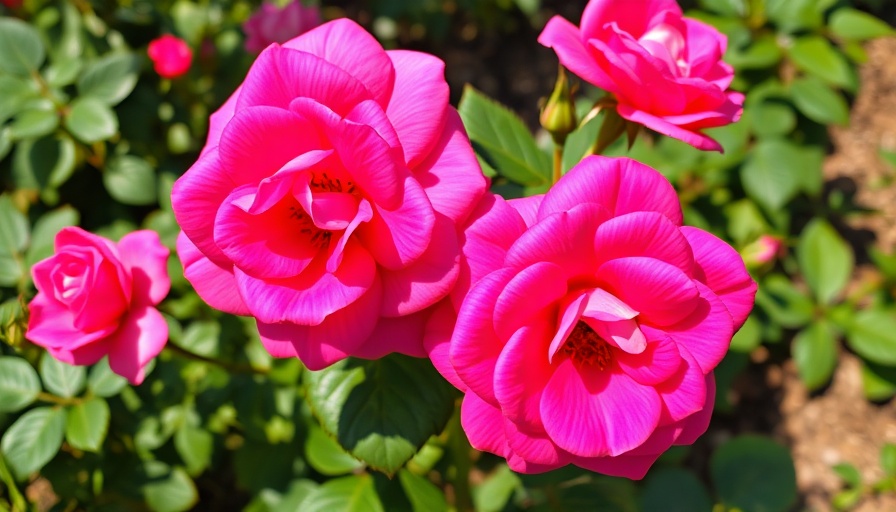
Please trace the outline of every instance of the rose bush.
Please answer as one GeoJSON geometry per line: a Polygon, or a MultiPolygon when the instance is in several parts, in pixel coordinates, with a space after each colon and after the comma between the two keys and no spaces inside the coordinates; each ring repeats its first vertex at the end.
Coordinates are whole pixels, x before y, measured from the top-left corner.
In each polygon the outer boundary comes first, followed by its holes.
{"type": "Polygon", "coordinates": [[[458,228],[487,187],[456,110],[450,107],[441,59],[411,51],[386,51],[356,23],[344,19],[327,23],[281,46],[274,44],[261,53],[241,86],[211,119],[209,137],[199,159],[175,184],[172,195],[173,209],[182,231],[177,247],[187,278],[206,302],[222,311],[255,317],[263,344],[275,357],[297,357],[315,370],[351,355],[372,359],[394,351],[423,357],[422,332],[429,309],[452,290],[459,271],[458,228]]]}
{"type": "Polygon", "coordinates": [[[752,307],[756,287],[735,249],[701,229],[682,226],[682,213],[674,189],[660,173],[633,160],[589,157],[572,169],[546,195],[506,201],[496,196],[484,199],[465,235],[464,252],[468,257],[470,292],[463,298],[452,339],[429,347],[434,365],[464,393],[461,422],[474,447],[506,457],[511,468],[521,472],[541,472],[569,464],[612,475],[641,479],[655,459],[673,444],[691,444],[707,427],[714,397],[713,370],[725,354],[735,331],[743,324],[752,307]]]}
{"type": "Polygon", "coordinates": [[[744,96],[740,93],[728,90],[734,76],[732,67],[721,60],[727,45],[727,38],[716,29],[700,21],[684,17],[676,0],[592,0],[587,4],[578,27],[558,15],[550,20],[539,37],[539,43],[554,49],[562,64],[584,80],[612,94],[617,102],[616,109],[621,117],[683,141],[700,149],[722,151],[721,145],[700,131],[706,128],[722,126],[736,121],[741,115],[744,96]]]}
{"type": "Polygon", "coordinates": [[[247,36],[245,45],[247,52],[259,53],[272,43],[284,43],[321,24],[320,14],[318,8],[311,6],[305,7],[300,0],[294,0],[281,8],[271,2],[265,1],[259,8],[243,25],[243,29],[247,36]]]}
{"type": "Polygon", "coordinates": [[[168,338],[168,328],[166,322],[155,306],[164,299],[171,287],[167,271],[168,249],[162,246],[156,232],[143,230],[128,233],[117,244],[74,226],[60,230],[55,239],[55,254],[32,267],[33,279],[38,292],[29,305],[30,313],[26,338],[43,347],[56,359],[74,365],[91,365],[108,355],[111,369],[137,385],[145,378],[144,368],[163,348],[168,338]]]}
{"type": "Polygon", "coordinates": [[[188,71],[192,62],[192,51],[188,44],[183,40],[171,34],[165,34],[154,40],[149,43],[147,50],[148,55],[153,63],[154,69],[161,77],[170,79],[179,77],[188,71]]]}

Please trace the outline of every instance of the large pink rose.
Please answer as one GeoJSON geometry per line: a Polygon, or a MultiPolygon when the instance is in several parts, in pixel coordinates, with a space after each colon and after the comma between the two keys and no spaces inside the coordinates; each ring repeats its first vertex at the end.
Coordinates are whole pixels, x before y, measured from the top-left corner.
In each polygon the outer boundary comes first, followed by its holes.
{"type": "Polygon", "coordinates": [[[375,358],[394,351],[423,357],[423,323],[431,307],[448,294],[458,278],[460,254],[457,229],[487,188],[457,112],[449,106],[443,62],[430,55],[408,51],[386,51],[352,20],[335,20],[282,45],[272,45],[261,53],[241,86],[211,119],[209,139],[198,161],[175,184],[171,200],[182,232],[177,244],[187,278],[207,303],[226,312],[255,316],[262,342],[275,357],[297,357],[316,370],[348,356],[375,358]]]}
{"type": "Polygon", "coordinates": [[[168,339],[167,323],[155,307],[168,293],[170,285],[167,269],[168,249],[162,246],[156,233],[146,230],[133,232],[123,237],[117,244],[76,227],[60,230],[55,239],[55,254],[32,267],[33,279],[38,292],[29,305],[30,315],[26,338],[43,347],[56,359],[73,365],[91,365],[108,355],[111,369],[137,385],[145,378],[144,367],[161,351],[168,339]]]}
{"type": "Polygon", "coordinates": [[[245,44],[247,52],[258,53],[272,43],[283,43],[321,24],[319,8],[313,6],[303,7],[301,0],[293,0],[282,8],[271,2],[265,1],[259,8],[243,25],[243,29],[247,36],[245,44]]]}
{"type": "Polygon", "coordinates": [[[674,444],[691,444],[707,427],[714,399],[713,370],[725,355],[732,336],[750,313],[756,288],[736,250],[703,230],[682,226],[682,214],[674,189],[658,172],[633,160],[589,157],[576,166],[545,195],[510,201],[486,197],[465,234],[466,282],[473,284],[462,301],[451,341],[428,345],[433,364],[464,393],[461,423],[474,447],[506,457],[511,468],[520,472],[542,472],[570,464],[608,474],[640,479],[659,455],[674,444]]]}
{"type": "Polygon", "coordinates": [[[583,79],[614,95],[618,103],[617,109],[620,116],[704,150],[723,150],[718,143],[700,131],[706,128],[721,126],[737,121],[742,113],[743,94],[727,90],[733,78],[733,69],[721,59],[726,49],[727,38],[711,26],[696,20],[682,17],[682,12],[675,0],[591,0],[586,7],[579,28],[557,15],[549,21],[539,38],[540,43],[555,50],[562,64],[583,79]]]}

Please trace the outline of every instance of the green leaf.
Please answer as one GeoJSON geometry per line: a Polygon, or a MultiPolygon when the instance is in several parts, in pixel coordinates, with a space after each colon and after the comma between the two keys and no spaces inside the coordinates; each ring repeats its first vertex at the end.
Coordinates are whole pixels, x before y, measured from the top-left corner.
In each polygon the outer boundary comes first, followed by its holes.
{"type": "Polygon", "coordinates": [[[143,485],[142,489],[147,503],[151,509],[157,512],[180,512],[192,508],[197,502],[199,497],[195,484],[183,468],[177,467],[171,468],[160,461],[148,461],[146,465],[147,474],[150,478],[149,482],[143,485]]]}
{"type": "Polygon", "coordinates": [[[811,324],[805,329],[801,331],[794,337],[792,348],[793,358],[801,378],[809,390],[816,390],[829,382],[837,362],[837,343],[833,327],[826,321],[820,320],[811,324]]]}
{"type": "Polygon", "coordinates": [[[93,395],[103,397],[110,397],[119,393],[128,383],[125,378],[114,373],[110,368],[107,357],[103,359],[91,368],[87,381],[88,388],[93,395]]]}
{"type": "Polygon", "coordinates": [[[0,253],[0,286],[4,286],[11,287],[15,286],[25,278],[25,272],[19,260],[14,255],[0,253]]]}
{"type": "Polygon", "coordinates": [[[796,115],[792,108],[785,103],[777,101],[767,100],[753,107],[750,119],[754,132],[761,137],[765,137],[784,136],[791,132],[796,126],[797,120],[796,115]]]}
{"type": "Polygon", "coordinates": [[[842,53],[835,49],[828,40],[823,37],[812,35],[798,38],[789,50],[790,57],[797,68],[818,78],[831,85],[853,91],[857,88],[857,77],[854,70],[842,53]]]}
{"type": "Polygon", "coordinates": [[[104,185],[111,196],[121,203],[131,205],[149,205],[155,203],[157,198],[157,188],[155,172],[152,166],[140,157],[128,155],[114,157],[109,159],[103,177],[104,185]]]}
{"type": "Polygon", "coordinates": [[[114,106],[126,98],[136,86],[139,73],[139,61],[136,56],[130,53],[107,54],[96,61],[89,63],[77,82],[77,88],[80,95],[94,98],[107,105],[114,106]]]}
{"type": "Polygon", "coordinates": [[[38,70],[45,58],[45,50],[39,34],[32,26],[20,20],[9,17],[0,17],[0,53],[3,57],[0,61],[0,72],[23,76],[27,76],[38,70]]]}
{"type": "Polygon", "coordinates": [[[363,467],[363,463],[359,461],[346,452],[338,443],[317,426],[310,426],[305,445],[305,452],[308,463],[317,471],[325,475],[332,476],[344,475],[363,467]]]}
{"type": "Polygon", "coordinates": [[[23,111],[17,115],[15,120],[10,127],[10,135],[14,140],[18,140],[32,138],[38,138],[53,133],[59,125],[59,117],[55,110],[51,109],[36,108],[23,111]]]}
{"type": "Polygon", "coordinates": [[[761,344],[762,331],[762,327],[759,321],[753,316],[749,316],[739,331],[734,336],[731,341],[730,350],[749,354],[751,352],[761,344]]]}
{"type": "Polygon", "coordinates": [[[13,412],[21,409],[33,403],[41,390],[40,383],[36,371],[26,360],[16,357],[2,356],[0,360],[0,412],[13,412]]]}
{"type": "Polygon", "coordinates": [[[783,32],[791,33],[806,29],[817,29],[823,26],[824,22],[823,13],[837,1],[835,0],[766,0],[766,12],[768,16],[778,27],[783,32]]]}
{"type": "Polygon", "coordinates": [[[848,282],[854,268],[854,257],[850,247],[826,221],[816,218],[811,221],[802,232],[797,248],[797,257],[802,274],[818,301],[824,304],[829,304],[840,295],[848,282]]]}
{"type": "Polygon", "coordinates": [[[660,468],[649,473],[642,489],[639,501],[641,512],[684,512],[707,511],[712,509],[713,502],[703,484],[692,472],[679,468],[660,468]]]}
{"type": "Polygon", "coordinates": [[[312,492],[302,503],[302,512],[383,512],[383,506],[375,490],[373,479],[369,474],[363,474],[338,478],[327,481],[312,492]]]}
{"type": "Polygon", "coordinates": [[[81,73],[83,61],[77,59],[65,59],[60,61],[54,62],[44,70],[44,79],[51,87],[62,88],[75,82],[75,81],[81,73]]]}
{"type": "Polygon", "coordinates": [[[796,479],[793,461],[787,449],[768,438],[752,435],[744,435],[731,440],[715,450],[710,461],[710,474],[720,499],[727,507],[740,509],[744,512],[783,512],[789,509],[796,499],[796,479]]]}
{"type": "Polygon", "coordinates": [[[867,13],[848,7],[844,7],[834,11],[829,20],[829,27],[831,31],[835,36],[848,40],[862,41],[893,34],[893,29],[885,22],[867,13]]]}
{"type": "Polygon", "coordinates": [[[837,475],[850,487],[859,487],[862,483],[862,478],[861,474],[856,467],[848,463],[841,463],[833,466],[832,468],[837,475]]]}
{"type": "Polygon", "coordinates": [[[815,306],[811,299],[794,287],[792,282],[787,277],[780,274],[772,274],[767,277],[758,288],[755,303],[763,309],[775,323],[787,328],[799,328],[807,324],[812,320],[815,306]]]}
{"type": "Polygon", "coordinates": [[[109,427],[110,411],[108,404],[103,398],[95,397],[73,406],[69,408],[66,423],[66,439],[71,446],[84,451],[99,452],[103,444],[109,427]]]}
{"type": "Polygon", "coordinates": [[[896,477],[896,444],[890,443],[885,443],[880,452],[880,464],[886,475],[890,477],[896,477]]]}
{"type": "Polygon", "coordinates": [[[66,411],[60,408],[40,407],[28,411],[16,420],[3,435],[0,441],[0,447],[8,463],[19,480],[24,480],[32,473],[40,469],[55,456],[61,446],[64,435],[66,419],[66,411]]]}
{"type": "Polygon", "coordinates": [[[746,12],[745,0],[699,0],[699,4],[704,8],[711,11],[722,15],[726,17],[733,18],[743,17],[746,12]]]}
{"type": "Polygon", "coordinates": [[[822,124],[837,124],[845,127],[849,122],[849,108],[843,96],[816,77],[810,76],[794,80],[790,86],[790,93],[796,107],[808,118],[822,124]]]}
{"type": "Polygon", "coordinates": [[[8,75],[0,75],[0,124],[11,118],[21,111],[30,104],[30,100],[39,98],[39,92],[34,82],[24,78],[8,75]]]}
{"type": "Polygon", "coordinates": [[[741,169],[741,180],[746,191],[753,200],[770,210],[778,210],[797,194],[801,188],[802,180],[801,174],[805,167],[804,154],[799,147],[787,141],[779,139],[766,139],[759,142],[741,169]]]}
{"type": "Polygon", "coordinates": [[[512,112],[468,85],[464,90],[458,109],[472,143],[477,153],[483,158],[501,175],[513,181],[526,186],[538,186],[550,183],[551,167],[550,157],[539,149],[526,125],[512,112]]]}
{"type": "Polygon", "coordinates": [[[75,170],[76,160],[75,142],[69,136],[51,136],[35,140],[25,140],[18,144],[13,158],[12,173],[17,188],[46,192],[49,189],[54,189],[66,182],[75,170]]]}
{"type": "Polygon", "coordinates": [[[35,222],[31,235],[31,241],[26,256],[26,262],[29,266],[54,254],[54,248],[55,236],[62,228],[77,225],[80,217],[79,212],[70,206],[64,206],[45,213],[35,222]]]}
{"type": "Polygon", "coordinates": [[[869,361],[883,365],[896,366],[896,310],[888,309],[868,309],[856,313],[852,323],[847,330],[846,337],[848,345],[858,354],[869,361]]]}
{"type": "Polygon", "coordinates": [[[769,34],[758,37],[749,44],[746,48],[741,50],[731,49],[726,55],[725,60],[738,70],[749,69],[761,69],[770,67],[775,65],[782,59],[782,51],[776,39],[773,35],[769,34]]]}
{"type": "Polygon", "coordinates": [[[559,490],[557,500],[560,510],[573,511],[629,512],[638,512],[638,509],[634,486],[630,481],[619,478],[603,477],[592,477],[589,481],[559,490]]]}
{"type": "Polygon", "coordinates": [[[373,468],[391,475],[404,465],[431,436],[443,430],[454,408],[454,392],[428,361],[395,354],[376,360],[345,360],[321,371],[305,373],[306,398],[325,431],[336,439],[347,451],[373,468]]]}
{"type": "Polygon", "coordinates": [[[869,361],[861,360],[861,375],[864,394],[869,400],[876,401],[886,401],[896,395],[896,367],[879,365],[869,361]]]}
{"type": "Polygon", "coordinates": [[[221,331],[221,325],[216,321],[196,321],[191,323],[184,333],[183,337],[179,340],[175,340],[177,345],[191,352],[208,357],[214,357],[219,355],[221,331]]]}
{"type": "Polygon", "coordinates": [[[210,464],[214,443],[213,435],[208,430],[183,424],[174,434],[174,442],[175,448],[186,466],[187,473],[192,476],[197,476],[203,472],[210,464]]]}
{"type": "Polygon", "coordinates": [[[400,483],[413,507],[413,512],[442,512],[448,510],[448,505],[445,497],[441,490],[424,477],[416,475],[405,469],[401,469],[398,474],[400,483]]]}
{"type": "Polygon", "coordinates": [[[8,195],[4,194],[0,196],[0,254],[7,254],[12,255],[21,253],[27,245],[29,241],[29,226],[26,218],[14,205],[8,195]]]}
{"type": "Polygon", "coordinates": [[[473,488],[473,498],[476,510],[480,512],[497,512],[504,509],[514,491],[522,485],[520,479],[516,474],[512,472],[506,464],[501,464],[480,484],[473,488]]]}
{"type": "Polygon", "coordinates": [[[73,366],[55,359],[47,351],[42,357],[40,364],[40,374],[47,390],[59,396],[66,398],[70,398],[76,396],[84,387],[86,376],[86,372],[84,366],[73,366]]]}
{"type": "Polygon", "coordinates": [[[108,105],[93,97],[82,97],[74,100],[70,105],[70,109],[65,119],[65,127],[78,139],[85,143],[90,144],[108,139],[115,135],[119,131],[118,119],[115,113],[108,105]]]}

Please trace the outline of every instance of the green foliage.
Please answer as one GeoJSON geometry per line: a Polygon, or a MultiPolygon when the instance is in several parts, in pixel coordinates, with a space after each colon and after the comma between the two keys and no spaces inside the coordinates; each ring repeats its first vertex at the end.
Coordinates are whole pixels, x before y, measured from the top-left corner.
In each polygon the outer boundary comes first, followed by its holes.
{"type": "Polygon", "coordinates": [[[714,452],[710,462],[710,473],[722,503],[729,507],[734,507],[747,512],[783,512],[789,509],[796,498],[796,477],[793,462],[786,448],[766,438],[754,436],[743,436],[734,439],[721,446],[714,452]]]}

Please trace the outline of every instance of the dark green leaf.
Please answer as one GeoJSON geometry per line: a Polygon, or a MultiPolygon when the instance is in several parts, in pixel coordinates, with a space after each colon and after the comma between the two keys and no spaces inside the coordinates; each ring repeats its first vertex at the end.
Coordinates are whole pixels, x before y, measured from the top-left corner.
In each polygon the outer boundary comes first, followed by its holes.
{"type": "Polygon", "coordinates": [[[794,287],[792,282],[787,277],[780,274],[771,274],[760,284],[756,297],[756,304],[762,308],[774,322],[788,328],[799,328],[809,323],[812,319],[814,311],[814,305],[811,299],[794,287]]]}
{"type": "Polygon", "coordinates": [[[53,133],[59,125],[59,117],[55,110],[51,109],[38,108],[26,110],[17,115],[14,122],[10,125],[10,135],[14,140],[18,140],[32,138],[38,138],[53,133]]]}
{"type": "Polygon", "coordinates": [[[867,13],[848,7],[844,7],[834,11],[829,21],[829,27],[834,35],[843,39],[861,41],[893,34],[893,29],[885,22],[867,13]]]}
{"type": "Polygon", "coordinates": [[[69,136],[51,136],[36,140],[30,140],[22,141],[17,145],[13,160],[12,171],[14,180],[18,188],[45,192],[49,189],[53,189],[66,182],[75,170],[76,160],[75,142],[69,136]]]}
{"type": "Polygon", "coordinates": [[[26,360],[16,357],[2,356],[0,360],[0,412],[13,412],[30,405],[36,398],[41,390],[40,383],[36,372],[26,360]]]}
{"type": "Polygon", "coordinates": [[[127,53],[107,54],[96,61],[89,63],[77,82],[77,88],[80,95],[94,98],[110,106],[116,105],[128,96],[134,88],[137,82],[139,71],[139,61],[134,54],[127,53]]]}
{"type": "Polygon", "coordinates": [[[316,470],[324,475],[335,476],[351,473],[364,465],[349,454],[333,439],[320,428],[312,425],[309,430],[305,445],[305,452],[308,463],[316,470]]]}
{"type": "Polygon", "coordinates": [[[517,183],[528,186],[536,186],[550,183],[551,165],[549,156],[539,149],[525,124],[512,112],[467,85],[458,108],[469,136],[478,154],[482,157],[500,174],[517,183]]]}
{"type": "Polygon", "coordinates": [[[748,46],[744,49],[738,51],[733,49],[728,52],[725,60],[737,69],[761,69],[770,67],[775,65],[782,59],[782,52],[775,37],[771,34],[758,37],[748,46]]]}
{"type": "Polygon", "coordinates": [[[796,479],[793,461],[787,449],[768,438],[751,435],[746,435],[732,439],[717,449],[713,454],[710,461],[710,474],[721,501],[729,508],[738,508],[745,512],[783,512],[789,510],[796,499],[796,479]]]}
{"type": "Polygon", "coordinates": [[[147,503],[154,512],[179,512],[187,510],[194,506],[198,500],[198,492],[192,480],[182,468],[178,467],[171,468],[162,462],[151,461],[146,464],[147,473],[151,480],[143,486],[143,492],[147,503]]]}
{"type": "Polygon", "coordinates": [[[302,503],[302,512],[383,512],[383,506],[375,490],[373,478],[367,474],[348,476],[329,480],[312,492],[302,503]]]}
{"type": "Polygon", "coordinates": [[[837,362],[837,343],[833,327],[823,320],[819,320],[811,324],[805,329],[799,332],[794,338],[792,348],[793,357],[801,378],[809,390],[815,390],[825,385],[830,380],[837,362]]]}
{"type": "Polygon", "coordinates": [[[118,130],[118,119],[115,113],[108,105],[93,97],[82,97],[76,99],[71,103],[69,112],[65,119],[65,127],[77,138],[83,142],[89,144],[108,139],[115,135],[118,130]]]}
{"type": "Polygon", "coordinates": [[[693,473],[679,468],[661,468],[649,473],[641,492],[640,501],[640,512],[687,512],[708,511],[712,509],[713,503],[705,487],[693,473]]]}
{"type": "Polygon", "coordinates": [[[853,91],[857,86],[857,77],[855,71],[843,55],[826,39],[820,36],[805,36],[797,39],[789,50],[789,54],[796,67],[818,78],[831,85],[853,91]]]}
{"type": "Polygon", "coordinates": [[[104,185],[111,196],[121,203],[131,205],[146,205],[153,204],[157,197],[157,187],[154,169],[143,159],[135,156],[125,155],[112,158],[108,161],[103,177],[104,185]]]}
{"type": "Polygon", "coordinates": [[[32,26],[20,20],[9,17],[0,17],[0,55],[4,56],[0,60],[0,71],[16,75],[27,76],[38,70],[45,57],[45,50],[39,34],[32,26]]]}
{"type": "Polygon", "coordinates": [[[405,469],[401,469],[398,474],[401,485],[413,507],[414,512],[442,512],[448,510],[448,505],[442,491],[431,482],[422,476],[416,475],[405,469]]]}
{"type": "Polygon", "coordinates": [[[592,477],[585,483],[566,487],[558,492],[557,502],[560,510],[567,511],[635,512],[639,512],[634,487],[631,481],[619,478],[603,477],[592,477]]]}
{"type": "Polygon", "coordinates": [[[836,124],[844,126],[849,123],[849,108],[843,96],[816,77],[809,76],[794,80],[791,84],[791,96],[796,107],[808,118],[822,124],[836,124]]]}
{"type": "Polygon", "coordinates": [[[71,446],[84,451],[99,452],[104,442],[109,425],[110,413],[109,406],[103,398],[95,397],[69,408],[66,423],[66,439],[71,446]]]}
{"type": "Polygon", "coordinates": [[[92,367],[89,374],[87,382],[88,388],[94,396],[106,397],[110,397],[119,393],[128,383],[126,379],[112,372],[107,358],[104,358],[92,367]]]}
{"type": "Polygon", "coordinates": [[[66,421],[66,411],[60,408],[40,407],[28,411],[16,420],[3,435],[0,446],[7,462],[19,480],[23,480],[32,473],[40,469],[56,455],[63,441],[66,421]]]}
{"type": "Polygon", "coordinates": [[[47,390],[59,396],[66,398],[70,398],[76,396],[84,387],[86,376],[86,372],[84,366],[73,366],[55,359],[47,352],[42,357],[40,363],[40,374],[47,390]]]}
{"type": "Polygon", "coordinates": [[[353,455],[376,469],[392,475],[411,458],[430,436],[442,432],[454,408],[454,392],[428,361],[395,354],[374,361],[346,360],[319,372],[305,372],[306,397],[325,430],[353,455]]]}
{"type": "Polygon", "coordinates": [[[828,304],[838,297],[848,282],[853,270],[854,258],[851,248],[827,222],[821,219],[814,219],[806,227],[802,233],[797,248],[797,256],[803,276],[819,302],[828,304]]]}
{"type": "Polygon", "coordinates": [[[896,311],[881,309],[867,309],[857,313],[851,326],[847,329],[846,338],[849,346],[857,353],[869,361],[883,365],[896,366],[896,311]]]}
{"type": "Polygon", "coordinates": [[[64,227],[77,225],[80,217],[77,210],[69,206],[64,206],[50,211],[42,215],[35,223],[31,235],[31,242],[26,255],[26,261],[29,266],[52,255],[54,251],[54,243],[56,234],[64,227]]]}
{"type": "Polygon", "coordinates": [[[174,433],[174,444],[177,451],[186,466],[186,472],[192,476],[197,476],[203,472],[210,464],[214,442],[211,432],[202,428],[195,427],[184,424],[174,433]]]}

